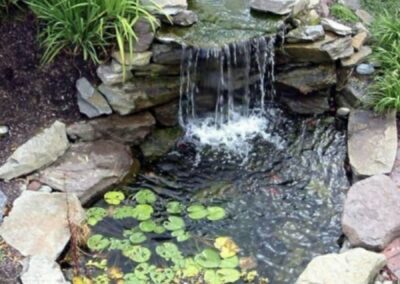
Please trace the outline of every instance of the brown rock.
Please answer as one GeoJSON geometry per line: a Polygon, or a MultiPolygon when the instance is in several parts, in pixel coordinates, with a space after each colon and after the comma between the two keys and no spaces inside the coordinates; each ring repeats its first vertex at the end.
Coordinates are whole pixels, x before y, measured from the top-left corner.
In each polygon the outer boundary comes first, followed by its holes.
{"type": "Polygon", "coordinates": [[[387,266],[390,271],[398,278],[400,278],[400,238],[397,238],[388,245],[383,252],[387,260],[387,266]]]}
{"type": "Polygon", "coordinates": [[[364,45],[368,38],[368,33],[364,31],[359,33],[352,38],[352,45],[356,51],[360,50],[363,45],[364,45]]]}
{"type": "Polygon", "coordinates": [[[336,60],[338,59],[350,57],[354,53],[354,49],[352,46],[352,40],[350,36],[345,37],[341,38],[335,40],[335,41],[327,43],[321,46],[321,50],[326,51],[329,55],[332,60],[336,60]]]}
{"type": "Polygon", "coordinates": [[[364,62],[371,53],[372,55],[372,50],[370,47],[366,46],[362,46],[358,52],[354,53],[351,57],[344,59],[341,60],[341,62],[342,66],[346,67],[350,67],[355,66],[364,62]]]}

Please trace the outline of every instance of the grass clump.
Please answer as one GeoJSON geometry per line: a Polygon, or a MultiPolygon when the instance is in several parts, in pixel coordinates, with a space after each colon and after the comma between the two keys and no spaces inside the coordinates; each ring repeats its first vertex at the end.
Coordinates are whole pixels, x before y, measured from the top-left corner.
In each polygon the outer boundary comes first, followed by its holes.
{"type": "Polygon", "coordinates": [[[345,22],[352,23],[356,23],[358,20],[358,18],[353,11],[349,8],[341,4],[335,3],[337,4],[333,4],[330,8],[331,14],[336,18],[345,22]]]}
{"type": "Polygon", "coordinates": [[[137,38],[134,28],[135,24],[140,20],[146,20],[155,30],[157,23],[157,19],[149,12],[158,8],[157,4],[144,5],[138,0],[28,0],[26,1],[43,25],[43,29],[40,34],[40,38],[45,50],[44,55],[42,59],[44,63],[51,62],[62,50],[66,50],[75,54],[83,53],[84,59],[89,59],[97,63],[99,62],[99,54],[106,51],[106,49],[112,47],[116,44],[120,52],[123,60],[126,50],[133,54],[133,46],[137,38]]]}
{"type": "Polygon", "coordinates": [[[390,11],[394,11],[399,9],[399,1],[397,0],[362,0],[362,7],[372,14],[377,15],[381,13],[381,12],[385,10],[390,11]]]}

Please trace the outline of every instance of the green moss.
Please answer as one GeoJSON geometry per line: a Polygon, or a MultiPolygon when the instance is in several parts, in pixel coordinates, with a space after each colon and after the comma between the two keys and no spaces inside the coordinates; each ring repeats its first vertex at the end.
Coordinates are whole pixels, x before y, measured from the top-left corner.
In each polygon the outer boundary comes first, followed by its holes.
{"type": "Polygon", "coordinates": [[[358,18],[353,11],[349,8],[341,4],[333,4],[330,9],[332,15],[336,18],[342,21],[350,23],[356,23],[358,20],[358,18]]]}

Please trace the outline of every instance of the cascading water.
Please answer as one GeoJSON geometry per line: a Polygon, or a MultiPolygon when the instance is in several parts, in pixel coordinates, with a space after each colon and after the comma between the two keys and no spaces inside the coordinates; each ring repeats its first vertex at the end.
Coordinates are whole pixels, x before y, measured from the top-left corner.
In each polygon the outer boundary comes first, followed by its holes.
{"type": "Polygon", "coordinates": [[[209,146],[235,152],[241,155],[247,155],[251,147],[248,141],[255,137],[260,135],[278,145],[280,144],[279,137],[271,137],[267,130],[269,122],[267,119],[266,100],[271,100],[275,97],[274,80],[274,57],[275,37],[261,37],[252,40],[228,45],[218,48],[210,48],[206,49],[183,46],[181,64],[181,78],[179,120],[181,125],[186,131],[186,137],[200,146],[209,146]],[[204,74],[210,72],[207,68],[214,68],[218,79],[213,86],[215,107],[213,113],[209,111],[204,113],[197,108],[197,101],[202,95],[202,88],[210,84],[202,82],[204,74]]]}

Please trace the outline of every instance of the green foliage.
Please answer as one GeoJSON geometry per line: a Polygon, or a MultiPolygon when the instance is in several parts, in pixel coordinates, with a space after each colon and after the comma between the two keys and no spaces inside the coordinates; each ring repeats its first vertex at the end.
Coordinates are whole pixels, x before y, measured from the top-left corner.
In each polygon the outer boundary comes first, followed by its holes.
{"type": "Polygon", "coordinates": [[[187,210],[189,214],[188,215],[191,219],[196,220],[202,219],[206,218],[211,221],[215,221],[223,219],[225,216],[225,211],[223,208],[215,206],[208,207],[206,208],[205,206],[198,204],[194,204],[196,205],[188,206],[187,210]]]}
{"type": "Polygon", "coordinates": [[[159,9],[156,5],[145,6],[139,0],[27,0],[28,4],[43,24],[43,29],[40,35],[41,42],[45,48],[45,52],[43,58],[43,63],[51,62],[62,50],[67,49],[71,51],[75,54],[82,52],[85,60],[90,59],[95,62],[99,62],[99,51],[104,53],[107,48],[111,47],[116,43],[123,60],[127,49],[132,55],[133,51],[133,46],[137,38],[134,28],[135,24],[141,19],[146,20],[155,30],[157,23],[157,19],[148,11],[159,9]]]}
{"type": "Polygon", "coordinates": [[[172,216],[170,216],[167,221],[166,220],[163,224],[164,228],[170,231],[175,231],[180,230],[185,228],[185,224],[184,220],[180,217],[172,216]]]}
{"type": "Polygon", "coordinates": [[[138,263],[142,263],[146,262],[150,259],[151,255],[151,251],[147,248],[139,245],[134,246],[130,247],[122,252],[124,256],[125,256],[138,263]]]}
{"type": "Polygon", "coordinates": [[[384,10],[391,11],[393,12],[400,9],[398,0],[361,0],[363,8],[367,9],[369,13],[375,14],[379,14],[384,10]]]}
{"type": "Polygon", "coordinates": [[[110,245],[110,241],[102,236],[103,235],[94,235],[90,237],[87,242],[88,248],[94,251],[99,251],[103,250],[109,246],[110,245]]]}
{"type": "Polygon", "coordinates": [[[143,204],[151,204],[155,202],[156,200],[156,196],[151,190],[147,189],[143,189],[136,193],[135,198],[138,203],[143,204]]]}
{"type": "Polygon", "coordinates": [[[178,214],[182,213],[184,209],[184,205],[179,202],[175,201],[171,201],[170,203],[169,201],[166,208],[168,213],[173,214],[178,214]]]}
{"type": "Polygon", "coordinates": [[[105,209],[97,207],[95,207],[88,209],[86,212],[86,219],[88,224],[92,226],[94,226],[105,217],[107,216],[107,212],[105,209]]]}
{"type": "Polygon", "coordinates": [[[177,246],[173,243],[169,242],[166,242],[162,244],[157,246],[156,249],[156,253],[163,258],[168,261],[171,261],[175,259],[182,259],[182,255],[177,246]]]}
{"type": "Polygon", "coordinates": [[[218,268],[221,262],[221,259],[218,252],[216,250],[208,248],[204,250],[199,254],[195,256],[195,260],[197,264],[204,268],[218,268]]]}
{"type": "Polygon", "coordinates": [[[338,19],[345,22],[352,23],[356,23],[358,20],[358,18],[352,10],[346,6],[336,3],[330,7],[330,11],[333,16],[338,19]]]}
{"type": "Polygon", "coordinates": [[[122,192],[118,191],[109,191],[111,192],[107,192],[104,196],[104,199],[108,204],[113,205],[118,205],[125,199],[125,195],[122,192]]]}

